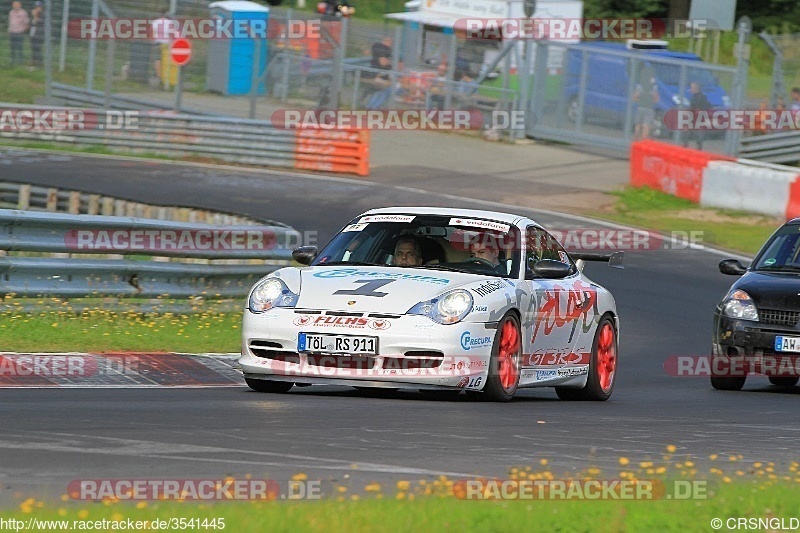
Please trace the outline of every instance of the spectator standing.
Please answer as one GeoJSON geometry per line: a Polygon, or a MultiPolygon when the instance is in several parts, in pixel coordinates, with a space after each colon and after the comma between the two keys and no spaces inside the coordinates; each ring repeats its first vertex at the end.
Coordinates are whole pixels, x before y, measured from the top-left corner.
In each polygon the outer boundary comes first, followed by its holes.
{"type": "Polygon", "coordinates": [[[44,12],[41,0],[37,0],[34,7],[31,11],[30,32],[29,32],[32,57],[32,65],[35,67],[42,67],[42,60],[41,49],[44,38],[44,12]]]}
{"type": "Polygon", "coordinates": [[[655,107],[658,103],[659,99],[659,93],[655,78],[645,76],[645,80],[637,85],[634,92],[633,99],[637,104],[636,115],[636,120],[634,128],[634,140],[650,138],[651,126],[655,119],[655,107]]]}
{"type": "MultiPolygon", "coordinates": [[[[689,107],[695,114],[699,111],[704,111],[712,109],[712,106],[707,97],[703,92],[698,82],[691,82],[690,87],[690,92],[691,96],[689,102],[689,107]]],[[[683,145],[687,146],[689,141],[689,137],[693,137],[697,144],[698,149],[702,151],[705,132],[701,130],[691,130],[687,136],[684,139],[683,145]]]]}
{"type": "Polygon", "coordinates": [[[392,41],[390,37],[384,37],[381,41],[374,43],[371,48],[371,55],[370,68],[385,72],[366,71],[362,76],[372,86],[373,90],[367,97],[366,106],[367,109],[379,109],[391,97],[391,81],[389,73],[392,66],[391,62],[392,54],[392,41]]]}
{"type": "Polygon", "coordinates": [[[793,112],[800,112],[800,87],[794,87],[791,91],[791,99],[790,110],[793,112]]]}
{"type": "Polygon", "coordinates": [[[13,67],[23,62],[23,54],[24,38],[29,29],[30,23],[30,19],[28,13],[22,7],[21,2],[15,0],[12,4],[12,8],[9,13],[8,27],[11,55],[11,66],[13,67]]]}

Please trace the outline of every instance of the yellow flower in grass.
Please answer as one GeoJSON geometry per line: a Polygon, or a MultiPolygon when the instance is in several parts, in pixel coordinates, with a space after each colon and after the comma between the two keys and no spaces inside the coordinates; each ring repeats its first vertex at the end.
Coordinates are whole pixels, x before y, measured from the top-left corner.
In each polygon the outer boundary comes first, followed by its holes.
{"type": "Polygon", "coordinates": [[[676,446],[671,444],[666,447],[667,452],[671,453],[675,453],[676,451],[676,446]]]}
{"type": "Polygon", "coordinates": [[[627,457],[620,457],[619,460],[618,459],[620,465],[624,466],[628,465],[630,461],[629,460],[627,457]]]}
{"type": "Polygon", "coordinates": [[[396,485],[397,489],[401,491],[405,491],[409,490],[410,486],[410,485],[409,481],[403,480],[399,481],[398,481],[396,485]]]}

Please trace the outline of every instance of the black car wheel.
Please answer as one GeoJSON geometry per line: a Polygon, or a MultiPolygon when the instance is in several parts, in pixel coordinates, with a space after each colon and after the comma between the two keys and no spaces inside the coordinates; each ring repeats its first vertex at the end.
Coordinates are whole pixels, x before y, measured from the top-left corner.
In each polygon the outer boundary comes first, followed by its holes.
{"type": "Polygon", "coordinates": [[[788,376],[790,377],[769,377],[770,383],[777,386],[786,387],[792,387],[796,385],[800,379],[799,377],[794,377],[788,376]]]}
{"type": "Polygon", "coordinates": [[[746,376],[730,376],[731,363],[729,358],[725,357],[712,357],[711,372],[710,379],[712,387],[718,390],[723,390],[736,391],[741,390],[746,380],[746,376]]]}

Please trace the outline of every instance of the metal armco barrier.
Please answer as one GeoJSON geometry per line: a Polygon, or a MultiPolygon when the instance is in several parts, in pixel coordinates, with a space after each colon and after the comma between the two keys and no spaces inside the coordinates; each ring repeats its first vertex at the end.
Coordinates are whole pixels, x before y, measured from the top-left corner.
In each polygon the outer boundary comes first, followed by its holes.
{"type": "Polygon", "coordinates": [[[0,209],[0,250],[70,254],[112,254],[214,259],[261,260],[270,261],[257,264],[197,264],[178,262],[112,259],[8,256],[0,257],[0,295],[75,297],[100,296],[134,296],[146,298],[165,296],[172,298],[204,297],[210,299],[244,296],[258,278],[290,262],[292,248],[299,243],[300,233],[287,226],[220,226],[180,223],[124,217],[59,214],[0,209]],[[147,243],[148,236],[157,236],[159,247],[131,246],[135,238],[147,243]],[[191,236],[191,243],[203,246],[177,247],[180,236],[191,236]],[[166,236],[171,236],[172,248],[164,245],[166,236]]]}
{"type": "Polygon", "coordinates": [[[787,131],[770,133],[741,138],[738,155],[742,157],[773,163],[795,163],[800,161],[800,131],[787,131]]]}
{"type": "Polygon", "coordinates": [[[631,144],[631,184],[638,187],[647,186],[677,196],[688,199],[703,206],[740,210],[789,219],[800,216],[800,172],[797,168],[737,158],[646,140],[631,144]]]}
{"type": "Polygon", "coordinates": [[[145,111],[132,115],[121,115],[121,111],[107,111],[100,109],[57,108],[45,106],[25,106],[1,103],[0,114],[7,110],[45,111],[68,110],[84,113],[83,127],[65,128],[29,128],[7,127],[7,121],[0,122],[0,137],[84,145],[102,145],[115,150],[175,156],[204,156],[231,162],[262,166],[305,169],[356,174],[360,176],[368,175],[369,137],[368,132],[345,130],[301,130],[277,128],[267,121],[245,119],[178,114],[162,111],[145,111]]]}

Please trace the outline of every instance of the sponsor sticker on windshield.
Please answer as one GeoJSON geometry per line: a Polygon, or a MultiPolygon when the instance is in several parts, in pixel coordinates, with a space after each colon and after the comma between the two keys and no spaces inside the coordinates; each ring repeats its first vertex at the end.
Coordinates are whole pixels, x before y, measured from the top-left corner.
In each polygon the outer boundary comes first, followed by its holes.
{"type": "Polygon", "coordinates": [[[358,223],[356,224],[351,224],[345,227],[342,231],[343,232],[359,232],[365,229],[368,225],[367,223],[358,223]]]}
{"type": "Polygon", "coordinates": [[[510,228],[509,225],[496,222],[477,219],[456,218],[450,218],[449,225],[473,227],[492,230],[504,233],[508,232],[510,228]]]}
{"type": "Polygon", "coordinates": [[[407,223],[412,221],[415,219],[415,215],[402,215],[384,214],[379,215],[370,215],[364,216],[359,220],[359,224],[367,223],[372,222],[398,222],[407,223]]]}

